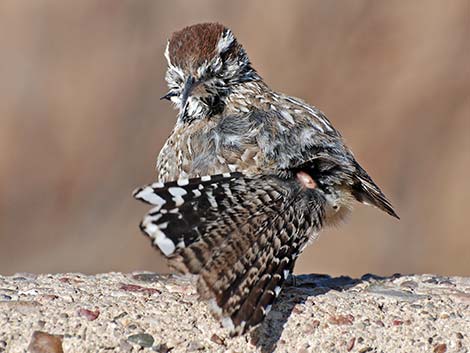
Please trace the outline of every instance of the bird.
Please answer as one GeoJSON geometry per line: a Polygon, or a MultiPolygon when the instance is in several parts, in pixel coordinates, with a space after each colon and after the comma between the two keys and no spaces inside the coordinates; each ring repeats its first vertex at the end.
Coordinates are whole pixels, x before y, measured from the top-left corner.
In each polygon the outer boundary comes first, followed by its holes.
{"type": "Polygon", "coordinates": [[[168,65],[165,77],[170,90],[161,98],[172,102],[177,111],[176,124],[157,157],[157,180],[134,190],[133,197],[152,206],[140,224],[140,229],[168,260],[168,264],[179,273],[196,275],[199,298],[206,301],[210,311],[233,336],[242,335],[262,322],[293,271],[295,262],[307,245],[317,238],[321,229],[341,223],[350,212],[355,202],[372,205],[394,217],[399,218],[388,199],[356,160],[340,133],[320,110],[297,98],[272,90],[253,67],[245,50],[230,29],[219,23],[202,23],[191,25],[173,33],[168,41],[164,54],[168,65]]]}

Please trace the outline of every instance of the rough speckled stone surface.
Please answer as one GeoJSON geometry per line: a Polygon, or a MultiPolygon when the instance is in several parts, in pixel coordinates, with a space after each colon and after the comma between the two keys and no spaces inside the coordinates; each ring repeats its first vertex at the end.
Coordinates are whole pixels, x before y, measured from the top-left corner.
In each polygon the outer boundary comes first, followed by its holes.
{"type": "Polygon", "coordinates": [[[367,274],[360,279],[314,275],[297,276],[293,286],[286,287],[262,326],[242,337],[230,338],[210,315],[204,303],[198,301],[192,279],[148,273],[109,273],[90,276],[70,273],[50,275],[19,274],[8,277],[0,277],[0,352],[25,352],[32,343],[32,337],[45,337],[49,334],[61,341],[50,347],[41,347],[46,352],[117,352],[299,352],[470,352],[470,278],[425,275],[395,276],[384,278],[367,274]]]}

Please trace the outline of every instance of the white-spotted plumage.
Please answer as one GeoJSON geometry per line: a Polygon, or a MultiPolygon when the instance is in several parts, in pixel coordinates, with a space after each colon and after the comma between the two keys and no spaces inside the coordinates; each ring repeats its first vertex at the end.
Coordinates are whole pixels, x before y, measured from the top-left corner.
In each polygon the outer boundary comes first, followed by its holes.
{"type": "Polygon", "coordinates": [[[176,247],[174,243],[167,237],[166,237],[165,233],[158,228],[155,232],[155,237],[154,241],[155,243],[166,257],[167,256],[172,255],[176,247]]]}
{"type": "Polygon", "coordinates": [[[180,187],[170,187],[169,189],[168,187],[168,192],[174,197],[181,197],[187,194],[187,192],[184,188],[180,187]]]}
{"type": "Polygon", "coordinates": [[[285,281],[288,277],[289,277],[290,273],[288,270],[284,270],[283,274],[284,278],[285,281]]]}
{"type": "Polygon", "coordinates": [[[135,198],[154,205],[160,206],[165,205],[166,201],[154,193],[154,189],[150,186],[148,186],[141,190],[140,189],[137,193],[133,193],[135,198]]]}
{"type": "Polygon", "coordinates": [[[189,179],[187,178],[180,178],[179,180],[178,178],[177,185],[180,186],[184,186],[188,184],[189,183],[189,179]]]}

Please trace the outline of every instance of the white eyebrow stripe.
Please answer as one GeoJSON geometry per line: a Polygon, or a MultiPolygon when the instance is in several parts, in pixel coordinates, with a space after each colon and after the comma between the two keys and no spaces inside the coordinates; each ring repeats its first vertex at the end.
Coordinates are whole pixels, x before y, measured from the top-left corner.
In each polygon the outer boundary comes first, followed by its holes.
{"type": "Polygon", "coordinates": [[[227,30],[223,32],[218,42],[217,46],[217,50],[219,54],[222,53],[228,49],[232,44],[234,40],[234,37],[231,31],[227,29],[227,30]]]}

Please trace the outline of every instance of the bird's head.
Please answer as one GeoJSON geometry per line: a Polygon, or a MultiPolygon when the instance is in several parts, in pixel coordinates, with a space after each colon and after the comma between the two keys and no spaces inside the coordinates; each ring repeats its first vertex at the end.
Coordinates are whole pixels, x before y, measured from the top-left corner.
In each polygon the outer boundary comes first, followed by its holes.
{"type": "Polygon", "coordinates": [[[179,110],[179,120],[186,122],[219,113],[224,109],[224,98],[229,94],[235,85],[261,79],[252,67],[246,53],[229,29],[218,23],[205,23],[190,26],[174,33],[169,40],[166,49],[165,54],[168,64],[166,79],[170,90],[163,98],[172,101],[179,110]]]}

